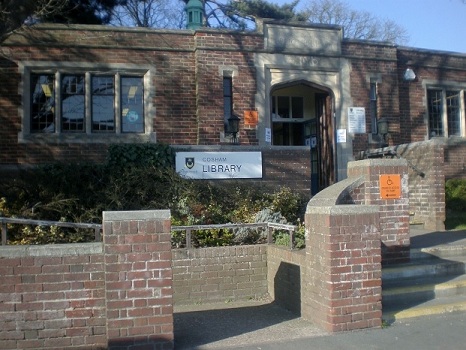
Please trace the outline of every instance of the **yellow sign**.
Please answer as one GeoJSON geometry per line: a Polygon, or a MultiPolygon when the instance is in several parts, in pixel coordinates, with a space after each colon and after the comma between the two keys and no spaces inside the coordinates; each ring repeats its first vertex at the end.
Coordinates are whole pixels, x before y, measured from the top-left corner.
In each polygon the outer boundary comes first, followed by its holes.
{"type": "Polygon", "coordinates": [[[380,195],[382,199],[397,199],[401,198],[401,178],[400,174],[387,174],[379,176],[380,190],[380,195]]]}

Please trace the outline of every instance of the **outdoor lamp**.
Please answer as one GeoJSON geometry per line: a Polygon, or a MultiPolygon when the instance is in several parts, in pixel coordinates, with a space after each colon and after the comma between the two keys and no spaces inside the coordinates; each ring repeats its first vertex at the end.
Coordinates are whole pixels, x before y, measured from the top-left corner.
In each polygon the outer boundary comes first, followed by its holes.
{"type": "Polygon", "coordinates": [[[412,68],[407,68],[404,74],[403,79],[406,81],[410,82],[415,80],[416,79],[416,75],[412,68]]]}
{"type": "Polygon", "coordinates": [[[389,123],[387,119],[385,118],[380,118],[377,123],[377,130],[379,135],[381,135],[384,143],[383,146],[384,147],[388,146],[388,144],[386,142],[386,136],[389,132],[389,123]]]}
{"type": "Polygon", "coordinates": [[[238,140],[237,139],[237,133],[239,132],[239,128],[240,118],[236,115],[233,114],[229,119],[228,117],[228,127],[227,132],[232,135],[232,142],[236,144],[238,140]]]}

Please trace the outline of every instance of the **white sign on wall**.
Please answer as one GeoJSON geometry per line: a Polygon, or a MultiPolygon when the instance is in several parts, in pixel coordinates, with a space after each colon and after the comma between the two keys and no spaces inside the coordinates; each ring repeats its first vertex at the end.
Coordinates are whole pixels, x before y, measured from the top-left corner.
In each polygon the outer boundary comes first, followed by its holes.
{"type": "Polygon", "coordinates": [[[183,177],[191,179],[216,179],[249,178],[262,178],[262,157],[261,152],[176,152],[176,171],[183,177]]]}
{"type": "Polygon", "coordinates": [[[337,143],[346,143],[346,129],[337,129],[337,143]]]}
{"type": "Polygon", "coordinates": [[[363,107],[349,107],[348,110],[348,132],[357,134],[358,133],[366,133],[366,127],[365,108],[363,107]]]}

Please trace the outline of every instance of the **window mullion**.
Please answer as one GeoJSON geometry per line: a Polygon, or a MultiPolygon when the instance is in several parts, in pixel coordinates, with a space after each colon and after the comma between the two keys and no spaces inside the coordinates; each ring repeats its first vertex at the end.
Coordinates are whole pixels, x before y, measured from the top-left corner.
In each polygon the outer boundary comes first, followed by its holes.
{"type": "Polygon", "coordinates": [[[62,110],[61,103],[62,99],[61,82],[61,77],[62,75],[58,70],[55,74],[55,126],[56,124],[55,132],[59,134],[61,134],[62,124],[62,110]]]}
{"type": "Polygon", "coordinates": [[[115,112],[115,133],[120,135],[121,131],[121,88],[120,90],[121,82],[121,78],[120,73],[116,73],[115,78],[115,84],[114,82],[115,88],[115,106],[114,104],[115,112]]]}
{"type": "Polygon", "coordinates": [[[461,90],[460,93],[460,126],[461,130],[460,134],[462,137],[466,137],[466,97],[465,90],[461,90]]]}
{"type": "Polygon", "coordinates": [[[92,132],[91,107],[91,102],[90,104],[91,98],[92,89],[91,84],[91,75],[88,71],[85,74],[85,126],[85,134],[91,134],[92,132]]]}
{"type": "Polygon", "coordinates": [[[443,89],[442,92],[442,105],[441,103],[442,109],[443,131],[443,135],[444,137],[448,137],[449,136],[448,125],[448,108],[446,94],[446,90],[443,89]]]}

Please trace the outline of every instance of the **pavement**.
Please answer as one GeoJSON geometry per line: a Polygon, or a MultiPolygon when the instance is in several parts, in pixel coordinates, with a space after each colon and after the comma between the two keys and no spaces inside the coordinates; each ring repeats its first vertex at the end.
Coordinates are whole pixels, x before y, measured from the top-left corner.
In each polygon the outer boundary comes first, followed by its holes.
{"type": "MultiPolygon", "coordinates": [[[[275,304],[270,299],[233,302],[175,306],[174,320],[175,350],[232,349],[260,350],[315,349],[329,350],[334,349],[421,349],[425,350],[436,349],[451,350],[466,348],[466,312],[457,312],[411,318],[400,319],[380,329],[368,329],[348,332],[332,333],[325,332],[297,315],[275,304]]],[[[431,232],[419,228],[411,228],[411,248],[416,250],[445,248],[454,249],[460,246],[466,246],[466,230],[460,231],[431,232]]]]}

